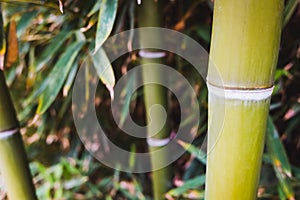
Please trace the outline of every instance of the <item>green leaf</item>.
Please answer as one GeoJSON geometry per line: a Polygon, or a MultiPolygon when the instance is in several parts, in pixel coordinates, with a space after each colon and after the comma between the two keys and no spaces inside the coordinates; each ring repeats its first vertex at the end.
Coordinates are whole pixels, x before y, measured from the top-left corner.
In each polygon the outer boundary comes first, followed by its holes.
{"type": "Polygon", "coordinates": [[[73,83],[75,79],[77,73],[78,67],[79,69],[78,63],[74,63],[72,68],[71,69],[71,70],[65,83],[63,89],[63,96],[66,97],[68,95],[69,91],[70,90],[73,83]]]}
{"type": "Polygon", "coordinates": [[[45,49],[35,62],[36,70],[37,71],[41,70],[44,66],[46,64],[52,59],[59,49],[63,44],[66,40],[68,38],[69,38],[72,32],[70,31],[62,31],[54,37],[51,41],[51,42],[45,49]]]}
{"type": "Polygon", "coordinates": [[[211,37],[211,33],[210,26],[208,25],[199,25],[198,27],[197,25],[196,31],[197,33],[205,42],[210,43],[211,37]]]}
{"type": "Polygon", "coordinates": [[[101,47],[104,42],[109,36],[112,30],[114,22],[116,17],[117,7],[118,1],[116,0],[103,0],[101,4],[100,10],[99,13],[97,26],[96,37],[96,51],[101,47]]]}
{"type": "Polygon", "coordinates": [[[279,188],[281,192],[285,195],[285,199],[293,199],[294,195],[294,193],[290,182],[288,177],[292,177],[291,167],[289,163],[287,155],[279,137],[279,135],[273,122],[271,118],[271,117],[268,118],[267,133],[267,138],[266,142],[267,146],[267,151],[272,161],[272,163],[276,176],[279,181],[279,188]]]}
{"type": "Polygon", "coordinates": [[[189,144],[181,140],[178,140],[178,144],[182,146],[183,148],[194,156],[202,163],[206,165],[206,155],[204,151],[191,144],[189,144]]]}
{"type": "Polygon", "coordinates": [[[285,26],[289,21],[297,6],[299,2],[298,0],[289,0],[285,7],[284,12],[283,26],[285,26]]]}
{"type": "Polygon", "coordinates": [[[196,189],[203,185],[204,185],[205,181],[205,175],[202,175],[193,179],[191,179],[185,182],[184,185],[181,186],[177,188],[170,190],[167,194],[167,195],[175,197],[178,197],[182,195],[188,191],[192,189],[196,189]]]}
{"type": "Polygon", "coordinates": [[[121,96],[125,96],[124,101],[120,115],[119,127],[121,127],[123,126],[126,119],[129,115],[129,111],[131,100],[133,100],[134,99],[136,95],[135,94],[133,98],[132,95],[134,91],[135,79],[136,78],[135,76],[131,76],[128,81],[126,85],[125,85],[123,90],[121,94],[121,96]]]}
{"type": "Polygon", "coordinates": [[[276,166],[281,167],[284,172],[290,177],[292,176],[291,173],[291,167],[284,147],[279,137],[279,135],[273,122],[271,118],[269,116],[268,120],[267,131],[266,143],[267,147],[267,151],[272,160],[276,163],[276,166]]]}
{"type": "Polygon", "coordinates": [[[96,2],[92,8],[87,15],[87,17],[90,17],[94,14],[100,9],[102,1],[96,1],[96,2]]]}
{"type": "Polygon", "coordinates": [[[86,42],[74,42],[74,43],[70,45],[71,46],[67,48],[66,52],[62,54],[58,61],[55,65],[53,69],[48,76],[46,81],[47,85],[45,89],[39,99],[39,104],[37,110],[37,114],[42,114],[48,109],[55,99],[62,87],[64,82],[66,79],[75,59],[76,59],[77,55],[84,44],[86,42]]]}
{"type": "Polygon", "coordinates": [[[32,10],[34,11],[25,12],[20,19],[17,25],[17,37],[20,38],[21,36],[30,25],[32,25],[32,20],[37,16],[38,12],[37,10],[32,10]]]}
{"type": "Polygon", "coordinates": [[[96,51],[92,56],[91,54],[93,64],[101,81],[103,82],[109,91],[112,99],[114,98],[114,93],[113,88],[115,84],[115,78],[114,74],[113,69],[109,60],[105,52],[101,47],[100,49],[96,51]]]}

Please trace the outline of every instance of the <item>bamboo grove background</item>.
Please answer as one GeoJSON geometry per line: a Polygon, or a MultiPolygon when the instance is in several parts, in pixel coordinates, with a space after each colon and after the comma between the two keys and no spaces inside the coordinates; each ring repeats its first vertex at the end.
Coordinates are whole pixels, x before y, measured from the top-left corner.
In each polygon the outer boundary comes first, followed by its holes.
{"type": "MultiPolygon", "coordinates": [[[[95,1],[66,0],[62,1],[26,1],[18,0],[10,1],[2,0],[2,6],[7,45],[10,51],[6,53],[6,59],[4,72],[20,123],[22,136],[26,147],[38,199],[152,199],[151,173],[143,174],[123,173],[106,167],[97,161],[85,150],[76,133],[73,122],[71,110],[71,97],[72,85],[77,71],[87,52],[102,44],[108,36],[138,26],[138,6],[136,1],[117,0],[95,1]]],[[[297,0],[286,0],[285,4],[282,35],[277,69],[275,73],[275,87],[272,97],[268,121],[264,153],[258,192],[258,199],[300,199],[300,59],[299,41],[300,37],[300,8],[297,0]]],[[[207,133],[207,90],[204,82],[186,61],[175,55],[170,55],[165,62],[183,74],[198,90],[201,114],[200,125],[196,139],[187,152],[171,166],[173,175],[170,181],[172,186],[164,196],[168,199],[204,199],[204,191],[206,160],[201,157],[202,153],[198,148],[207,133]]],[[[213,2],[208,0],[174,1],[163,1],[160,10],[162,16],[159,25],[182,32],[193,38],[209,51],[212,20],[213,2]]],[[[135,51],[123,56],[112,64],[113,73],[101,78],[104,84],[99,86],[97,110],[99,116],[106,116],[107,120],[103,122],[109,133],[109,138],[127,150],[142,152],[147,150],[144,143],[127,136],[111,123],[110,104],[110,95],[105,86],[113,88],[114,80],[121,77],[124,72],[142,62],[135,51]]],[[[131,116],[140,124],[145,124],[145,112],[143,100],[143,91],[139,90],[133,98],[124,97],[125,105],[129,105],[131,116]]],[[[179,107],[177,100],[172,98],[169,103],[171,127],[175,128],[178,123],[179,107]]],[[[0,199],[6,199],[6,193],[1,185],[4,181],[0,173],[0,199]]],[[[126,122],[126,109],[120,112],[122,124],[126,122]]],[[[130,83],[125,90],[131,90],[130,83]]],[[[186,149],[187,144],[181,144],[186,149]]]]}

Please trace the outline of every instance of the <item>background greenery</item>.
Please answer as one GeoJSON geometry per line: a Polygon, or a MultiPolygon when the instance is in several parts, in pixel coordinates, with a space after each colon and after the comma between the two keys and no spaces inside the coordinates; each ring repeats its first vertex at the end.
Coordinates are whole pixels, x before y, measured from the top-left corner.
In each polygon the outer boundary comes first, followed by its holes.
{"type": "MultiPolygon", "coordinates": [[[[44,199],[151,199],[151,173],[143,174],[133,174],[120,172],[106,167],[94,159],[84,148],[77,135],[73,122],[71,110],[71,99],[72,85],[78,69],[89,51],[101,45],[109,35],[136,27],[138,5],[136,1],[117,0],[96,1],[69,0],[61,1],[48,0],[28,1],[16,0],[10,1],[2,0],[5,29],[9,51],[6,55],[6,64],[5,73],[21,124],[23,137],[26,145],[38,197],[44,199]]],[[[300,37],[300,9],[296,0],[288,0],[286,6],[279,61],[275,77],[276,86],[272,98],[265,152],[258,195],[260,199],[300,199],[300,59],[299,41],[300,37]]],[[[184,74],[198,91],[201,113],[200,127],[192,147],[188,148],[188,152],[176,161],[173,165],[175,175],[172,182],[174,187],[166,195],[166,199],[202,199],[204,194],[205,172],[205,160],[200,157],[204,153],[196,148],[202,141],[206,134],[207,100],[207,90],[205,84],[188,63],[175,55],[169,55],[168,64],[184,74]]],[[[184,33],[192,37],[209,51],[213,2],[206,0],[166,0],[161,11],[164,17],[163,26],[184,33]]],[[[143,153],[147,150],[145,141],[138,141],[121,132],[112,122],[110,110],[110,94],[108,90],[122,74],[141,62],[134,51],[123,56],[113,63],[111,72],[101,77],[102,83],[97,94],[97,109],[99,116],[106,116],[107,120],[103,122],[110,139],[126,149],[143,153]]],[[[124,100],[130,109],[130,113],[137,123],[145,124],[144,105],[142,99],[142,89],[132,98],[124,96],[124,100]]],[[[173,130],[178,126],[180,113],[178,103],[175,98],[170,98],[170,116],[173,130]]],[[[126,121],[126,108],[120,112],[122,123],[126,121]]],[[[5,191],[0,189],[0,199],[6,199],[5,191]]],[[[183,123],[189,123],[192,119],[183,119],[183,123]]],[[[130,83],[125,90],[131,90],[130,83]]],[[[180,143],[186,149],[188,144],[180,143]]],[[[119,44],[113,44],[117,49],[119,44]]],[[[131,38],[127,38],[130,44],[131,38]]]]}

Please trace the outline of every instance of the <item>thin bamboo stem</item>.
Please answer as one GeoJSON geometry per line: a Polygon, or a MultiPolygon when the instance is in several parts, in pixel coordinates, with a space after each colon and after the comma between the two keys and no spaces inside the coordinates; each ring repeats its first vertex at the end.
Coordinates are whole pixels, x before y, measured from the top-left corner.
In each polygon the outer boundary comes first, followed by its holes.
{"type": "MultiPolygon", "coordinates": [[[[165,120],[161,116],[160,112],[152,112],[150,120],[150,108],[156,104],[162,106],[167,111],[167,89],[159,85],[150,85],[144,84],[144,98],[146,114],[146,119],[148,123],[148,133],[149,137],[157,139],[164,139],[169,138],[170,130],[167,122],[164,126],[159,132],[155,134],[155,131],[159,129],[155,126],[162,123],[160,122],[165,120]]],[[[139,27],[161,27],[162,23],[162,17],[160,7],[161,1],[156,2],[153,0],[142,0],[142,5],[138,7],[138,23],[139,27]]],[[[164,199],[164,194],[170,189],[171,183],[171,174],[170,166],[163,168],[152,172],[152,177],[153,195],[155,200],[159,200],[164,199]]],[[[161,83],[167,76],[161,72],[158,68],[152,68],[151,66],[143,67],[143,79],[145,83],[154,81],[161,83]]],[[[161,43],[160,36],[155,34],[151,37],[145,38],[140,34],[141,42],[141,46],[149,46],[146,44],[161,43]]],[[[142,58],[141,60],[142,64],[157,63],[163,63],[165,59],[161,58],[160,59],[154,58],[142,58]]],[[[167,155],[161,155],[158,157],[151,157],[152,168],[156,169],[157,164],[166,158],[167,155]]],[[[163,147],[157,147],[149,145],[149,151],[155,151],[163,147]]]]}
{"type": "Polygon", "coordinates": [[[266,127],[270,98],[267,89],[273,87],[273,77],[278,56],[283,7],[283,0],[250,1],[216,0],[214,7],[213,29],[210,56],[211,60],[207,77],[208,85],[213,85],[228,94],[223,96],[217,95],[214,89],[209,89],[209,120],[208,153],[205,200],[234,199],[252,200],[256,199],[266,127]],[[263,98],[259,99],[252,93],[260,89],[266,89],[261,91],[266,94],[263,98]],[[238,94],[237,96],[231,95],[230,90],[238,94]],[[242,95],[246,93],[249,94],[247,98],[242,95]]]}

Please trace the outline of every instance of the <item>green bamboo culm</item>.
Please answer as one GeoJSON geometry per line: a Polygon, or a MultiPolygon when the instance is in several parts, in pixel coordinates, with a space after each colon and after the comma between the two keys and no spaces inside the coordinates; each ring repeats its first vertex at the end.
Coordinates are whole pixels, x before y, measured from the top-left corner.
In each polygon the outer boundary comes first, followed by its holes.
{"type": "MultiPolygon", "coordinates": [[[[0,70],[0,175],[3,180],[5,188],[7,195],[10,200],[33,200],[37,199],[29,168],[26,154],[21,135],[20,136],[19,129],[19,125],[18,121],[16,117],[16,113],[6,84],[4,75],[2,70],[0,70]]],[[[0,19],[1,36],[0,40],[3,41],[3,25],[2,16],[1,14],[0,19]]],[[[1,45],[1,49],[3,49],[4,42],[1,45]]]]}
{"type": "Polygon", "coordinates": [[[210,62],[207,79],[209,90],[209,114],[207,172],[205,198],[207,200],[234,199],[253,200],[257,198],[257,190],[261,165],[270,99],[273,83],[273,78],[278,56],[284,0],[268,0],[262,1],[250,0],[246,1],[224,0],[215,0],[214,7],[212,36],[210,56],[210,62]]]}
{"type": "MultiPolygon", "coordinates": [[[[158,133],[154,132],[158,129],[154,126],[160,123],[162,121],[164,121],[163,117],[160,112],[151,112],[151,120],[150,117],[150,108],[155,105],[159,105],[163,107],[167,111],[167,89],[159,85],[151,84],[144,84],[144,98],[146,114],[146,118],[148,125],[147,130],[149,137],[156,139],[165,139],[170,137],[170,129],[167,122],[164,126],[158,133]]],[[[137,6],[138,12],[138,27],[162,27],[162,22],[163,20],[161,6],[162,1],[147,0],[143,0],[141,5],[137,6]]],[[[170,166],[168,166],[158,170],[152,171],[152,179],[153,195],[155,200],[160,200],[165,199],[164,194],[170,189],[171,185],[172,175],[170,166]]],[[[167,76],[161,72],[158,68],[147,65],[147,66],[143,68],[143,79],[145,83],[150,82],[163,82],[167,76]]],[[[154,44],[161,43],[161,36],[153,34],[149,38],[148,34],[146,39],[143,35],[140,35],[140,40],[141,46],[150,46],[147,44],[154,44]]],[[[164,64],[164,58],[146,58],[141,55],[141,63],[144,64],[159,63],[164,64]]],[[[156,167],[161,161],[165,159],[167,155],[161,155],[156,157],[153,156],[151,157],[152,169],[156,169],[156,167]]],[[[163,147],[157,147],[149,145],[149,151],[155,151],[163,147]]],[[[145,49],[143,50],[151,54],[160,51],[158,50],[149,50],[145,49]]]]}

